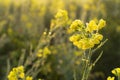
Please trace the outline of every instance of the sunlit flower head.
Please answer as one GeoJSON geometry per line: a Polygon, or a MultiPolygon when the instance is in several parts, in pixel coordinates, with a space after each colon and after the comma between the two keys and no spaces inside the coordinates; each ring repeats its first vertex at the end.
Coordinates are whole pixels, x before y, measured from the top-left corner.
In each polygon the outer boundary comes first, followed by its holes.
{"type": "Polygon", "coordinates": [[[103,38],[103,34],[102,36],[99,32],[98,34],[98,30],[104,27],[105,26],[105,22],[102,18],[97,25],[96,21],[92,20],[88,23],[87,23],[86,27],[82,21],[78,20],[73,21],[72,24],[71,24],[69,29],[72,31],[70,32],[74,34],[71,36],[70,36],[69,40],[74,43],[72,44],[76,46],[79,48],[84,50],[92,48],[97,44],[99,44],[103,38]]]}

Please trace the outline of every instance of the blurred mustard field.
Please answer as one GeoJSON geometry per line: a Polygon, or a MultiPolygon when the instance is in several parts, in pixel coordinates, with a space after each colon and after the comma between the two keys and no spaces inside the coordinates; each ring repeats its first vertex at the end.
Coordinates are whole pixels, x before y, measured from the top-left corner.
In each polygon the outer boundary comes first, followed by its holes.
{"type": "Polygon", "coordinates": [[[0,80],[120,80],[120,19],[120,0],[0,0],[0,80]]]}

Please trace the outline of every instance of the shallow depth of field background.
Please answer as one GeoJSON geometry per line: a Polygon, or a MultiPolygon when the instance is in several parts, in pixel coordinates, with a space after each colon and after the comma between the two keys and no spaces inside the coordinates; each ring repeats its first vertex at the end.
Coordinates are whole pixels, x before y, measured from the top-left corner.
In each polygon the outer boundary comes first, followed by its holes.
{"type": "MultiPolygon", "coordinates": [[[[104,38],[108,38],[108,40],[106,44],[99,51],[103,50],[104,52],[101,58],[93,69],[91,73],[91,77],[102,77],[105,79],[109,74],[110,76],[112,68],[120,67],[120,0],[0,0],[0,76],[1,80],[5,78],[6,77],[6,73],[8,58],[10,61],[10,66],[13,67],[17,65],[19,58],[19,57],[23,50],[26,50],[26,56],[27,54],[27,49],[29,52],[29,48],[32,44],[34,50],[36,47],[43,32],[47,29],[49,29],[51,20],[55,17],[54,16],[59,9],[63,9],[68,11],[69,18],[72,20],[79,19],[85,21],[83,22],[87,22],[92,19],[99,19],[103,18],[107,23],[106,27],[101,31],[104,35],[104,38]]],[[[51,80],[56,80],[61,77],[63,77],[66,73],[66,79],[72,75],[68,73],[70,72],[68,71],[67,73],[66,65],[69,66],[68,63],[69,62],[67,58],[70,57],[69,51],[67,52],[63,52],[67,54],[62,54],[62,48],[63,44],[65,49],[66,43],[60,43],[59,45],[60,40],[64,39],[64,36],[57,37],[59,38],[55,38],[53,42],[55,41],[57,44],[58,52],[56,50],[56,54],[51,58],[52,57],[48,58],[49,65],[48,63],[40,76],[46,77],[44,76],[46,76],[51,80]],[[66,62],[60,66],[59,66],[62,62],[63,59],[66,62]],[[53,58],[57,56],[57,58],[53,58]]],[[[94,60],[98,55],[96,51],[96,55],[95,53],[92,58],[94,60]]],[[[68,70],[72,70],[70,69],[67,68],[68,70]]]]}

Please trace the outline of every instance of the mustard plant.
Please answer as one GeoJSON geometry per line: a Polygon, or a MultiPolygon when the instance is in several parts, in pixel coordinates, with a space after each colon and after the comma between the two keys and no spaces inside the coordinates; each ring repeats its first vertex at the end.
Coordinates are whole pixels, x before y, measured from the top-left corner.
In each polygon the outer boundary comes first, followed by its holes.
{"type": "Polygon", "coordinates": [[[86,26],[81,20],[77,20],[73,21],[71,25],[70,26],[69,31],[72,35],[72,37],[71,35],[69,39],[73,44],[73,45],[80,49],[84,51],[82,60],[84,65],[83,66],[83,72],[81,80],[87,80],[90,72],[92,68],[101,56],[102,52],[101,53],[96,60],[96,62],[95,60],[92,64],[91,59],[91,57],[94,51],[100,47],[100,46],[104,44],[105,41],[106,43],[106,39],[104,42],[101,42],[103,38],[103,35],[99,33],[99,30],[103,28],[106,24],[106,21],[102,19],[100,19],[99,22],[94,22],[96,21],[92,20],[88,23],[86,23],[86,26]],[[95,46],[98,45],[98,46],[96,49],[95,46]]]}
{"type": "Polygon", "coordinates": [[[23,66],[20,66],[13,68],[12,71],[11,70],[8,76],[8,80],[20,80],[18,79],[23,80],[32,80],[34,79],[30,76],[26,76],[25,73],[25,71],[23,66]]]}
{"type": "MultiPolygon", "coordinates": [[[[68,21],[68,16],[66,15],[68,15],[67,11],[63,10],[59,10],[57,14],[55,15],[55,19],[50,23],[54,24],[53,23],[55,24],[50,26],[50,30],[49,31],[47,30],[44,31],[41,36],[38,44],[34,51],[31,50],[33,49],[31,45],[30,48],[29,55],[27,56],[25,56],[25,52],[27,51],[23,50],[23,52],[19,60],[18,66],[23,65],[26,70],[28,67],[28,71],[27,69],[24,74],[27,76],[31,75],[30,76],[33,78],[27,77],[26,76],[26,80],[29,79],[36,79],[36,76],[41,72],[42,72],[43,69],[44,71],[45,66],[49,65],[44,63],[46,62],[48,56],[51,54],[51,50],[49,49],[51,41],[51,39],[57,34],[56,30],[57,31],[56,29],[58,29],[62,26],[65,27],[65,26],[68,21]],[[59,21],[62,21],[60,24],[59,21]],[[30,69],[29,67],[30,65],[30,69]],[[66,21],[63,21],[64,20],[66,21]]],[[[8,78],[10,79],[11,78],[11,74],[7,75],[9,76],[8,78]]],[[[23,76],[22,78],[20,77],[21,79],[23,79],[23,76]]],[[[15,77],[12,78],[15,79],[15,77]]],[[[20,78],[18,77],[16,77],[18,78],[20,78]]]]}

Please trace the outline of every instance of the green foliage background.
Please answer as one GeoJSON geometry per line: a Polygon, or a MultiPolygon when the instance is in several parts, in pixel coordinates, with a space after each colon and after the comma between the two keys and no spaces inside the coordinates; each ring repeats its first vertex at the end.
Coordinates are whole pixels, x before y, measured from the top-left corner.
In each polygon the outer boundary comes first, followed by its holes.
{"type": "MultiPolygon", "coordinates": [[[[68,11],[68,15],[71,20],[80,19],[86,22],[92,19],[100,19],[102,18],[106,20],[107,24],[104,30],[100,32],[104,33],[104,37],[108,39],[107,43],[103,46],[101,50],[105,51],[104,52],[103,56],[101,58],[93,69],[91,73],[91,76],[97,77],[102,75],[104,79],[103,80],[109,75],[111,70],[116,67],[120,67],[120,19],[120,1],[118,0],[0,0],[0,75],[1,79],[4,79],[7,74],[6,70],[7,68],[7,63],[9,59],[11,67],[16,66],[18,62],[19,57],[21,54],[23,49],[27,50],[26,51],[26,55],[28,55],[31,44],[33,47],[33,52],[36,47],[43,32],[47,30],[48,29],[49,31],[50,24],[52,19],[54,19],[54,16],[58,9],[64,9],[68,11]]],[[[53,48],[53,50],[57,50],[54,55],[50,56],[49,57],[46,63],[45,68],[47,68],[47,70],[43,68],[43,72],[38,76],[46,77],[47,80],[72,80],[71,76],[73,75],[71,70],[72,68],[76,68],[77,69],[79,67],[76,67],[71,63],[68,61],[73,59],[75,55],[72,54],[72,47],[69,46],[71,45],[67,39],[69,35],[64,35],[64,33],[66,33],[63,28],[62,32],[58,30],[58,36],[54,39],[53,39],[51,44],[53,44],[58,47],[53,48]],[[65,66],[69,66],[72,65],[71,67],[67,67],[65,66]],[[50,70],[49,66],[51,66],[50,70]]],[[[97,52],[93,56],[93,61],[97,56],[97,52]]],[[[82,71],[77,71],[80,72],[82,71]]]]}

